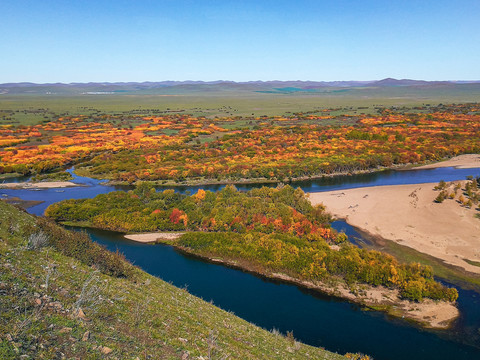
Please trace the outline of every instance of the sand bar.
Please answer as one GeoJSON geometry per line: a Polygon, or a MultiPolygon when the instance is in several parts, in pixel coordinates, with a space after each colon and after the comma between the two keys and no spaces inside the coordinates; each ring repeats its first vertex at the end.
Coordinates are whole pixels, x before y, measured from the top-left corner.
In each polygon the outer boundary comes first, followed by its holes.
{"type": "Polygon", "coordinates": [[[460,206],[455,200],[446,200],[440,204],[433,201],[439,192],[432,190],[436,183],[425,184],[384,186],[368,187],[345,190],[314,193],[308,194],[313,204],[323,203],[329,212],[338,218],[346,220],[349,224],[367,232],[412,248],[416,250],[443,260],[449,264],[459,266],[468,271],[480,274],[480,267],[468,264],[464,259],[480,262],[480,220],[474,216],[478,211],[460,206]]]}
{"type": "Polygon", "coordinates": [[[179,232],[175,233],[171,232],[158,232],[156,233],[152,233],[132,234],[124,235],[124,237],[130,240],[131,240],[143,243],[154,243],[158,241],[159,240],[174,240],[178,238],[185,233],[179,232]]]}
{"type": "Polygon", "coordinates": [[[413,168],[416,169],[430,169],[444,167],[452,167],[460,169],[473,168],[480,168],[480,154],[465,154],[467,155],[462,155],[440,162],[413,168]]]}
{"type": "Polygon", "coordinates": [[[81,184],[77,184],[69,181],[54,181],[52,182],[30,182],[8,183],[1,183],[0,188],[15,189],[43,189],[58,188],[75,187],[82,186],[81,184]]]}

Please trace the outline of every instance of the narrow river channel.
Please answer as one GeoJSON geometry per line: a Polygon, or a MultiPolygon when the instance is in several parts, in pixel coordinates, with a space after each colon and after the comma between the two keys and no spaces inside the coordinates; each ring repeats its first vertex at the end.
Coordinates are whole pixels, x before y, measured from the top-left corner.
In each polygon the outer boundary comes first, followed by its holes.
{"type": "MultiPolygon", "coordinates": [[[[284,333],[293,330],[294,337],[303,342],[341,353],[360,352],[371,355],[375,360],[418,359],[480,359],[480,294],[474,291],[459,289],[458,305],[462,315],[452,329],[444,331],[429,331],[421,329],[401,319],[394,319],[380,312],[368,311],[348,302],[291,285],[261,278],[251,274],[219,265],[209,263],[181,253],[169,246],[140,244],[124,239],[121,234],[98,230],[87,230],[93,240],[113,250],[119,249],[133,263],[148,272],[180,287],[187,287],[189,292],[264,328],[277,329],[284,333]]],[[[333,190],[378,185],[407,184],[459,180],[469,175],[480,176],[480,169],[464,169],[440,168],[432,170],[402,171],[390,171],[380,173],[311,181],[293,184],[309,192],[333,190]]],[[[39,216],[49,204],[63,199],[91,197],[121,188],[100,185],[98,180],[76,177],[75,181],[89,186],[63,189],[50,189],[41,191],[0,189],[0,196],[16,196],[25,200],[41,200],[46,202],[28,209],[39,216]]],[[[352,240],[362,242],[363,238],[344,222],[335,222],[334,227],[345,229],[352,240]]],[[[185,188],[177,190],[195,192],[199,187],[185,188]]],[[[218,190],[220,186],[204,186],[203,189],[218,190]]],[[[254,186],[237,186],[245,190],[254,186]]]]}

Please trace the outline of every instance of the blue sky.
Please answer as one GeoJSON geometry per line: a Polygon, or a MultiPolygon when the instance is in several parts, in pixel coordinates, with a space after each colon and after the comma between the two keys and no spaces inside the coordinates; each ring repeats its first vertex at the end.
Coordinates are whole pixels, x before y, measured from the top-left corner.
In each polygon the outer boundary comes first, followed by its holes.
{"type": "Polygon", "coordinates": [[[28,81],[33,82],[144,81],[179,80],[231,80],[238,81],[261,80],[373,80],[388,77],[433,80],[480,80],[480,0],[415,0],[336,0],[258,1],[120,0],[61,0],[6,0],[0,2],[0,83],[28,81]]]}

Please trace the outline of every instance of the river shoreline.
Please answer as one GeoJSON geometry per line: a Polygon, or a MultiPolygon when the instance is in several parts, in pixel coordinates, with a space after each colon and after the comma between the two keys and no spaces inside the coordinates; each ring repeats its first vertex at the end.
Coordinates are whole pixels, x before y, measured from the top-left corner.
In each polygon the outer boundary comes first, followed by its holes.
{"type": "MultiPolygon", "coordinates": [[[[285,179],[271,179],[263,178],[243,179],[231,180],[233,179],[223,180],[203,179],[197,180],[193,179],[180,182],[165,180],[146,181],[158,187],[177,187],[227,185],[271,184],[282,183],[293,184],[297,182],[329,178],[327,179],[343,176],[370,174],[378,173],[391,170],[402,171],[432,169],[442,167],[452,167],[460,169],[475,168],[480,167],[480,154],[465,154],[451,158],[427,164],[405,163],[407,164],[395,164],[390,166],[361,170],[355,170],[342,172],[326,173],[309,176],[305,176],[285,179]]],[[[15,189],[36,189],[59,188],[79,186],[85,186],[68,181],[35,182],[28,182],[8,183],[0,184],[0,188],[15,189]]],[[[125,181],[115,180],[110,180],[94,176],[80,169],[80,176],[87,176],[102,181],[102,185],[111,186],[130,186],[136,184],[125,181]]]]}
{"type": "Polygon", "coordinates": [[[461,155],[445,160],[439,162],[431,163],[433,164],[422,165],[414,168],[415,170],[430,169],[438,168],[443,167],[451,167],[459,169],[480,168],[480,154],[464,154],[466,155],[461,155]]]}
{"type": "MultiPolygon", "coordinates": [[[[328,174],[326,173],[309,176],[305,176],[286,179],[273,179],[261,178],[230,180],[218,180],[208,179],[196,180],[192,179],[181,182],[162,180],[147,181],[157,186],[162,187],[208,186],[213,185],[237,185],[260,184],[270,184],[281,183],[290,184],[298,182],[343,176],[360,175],[378,173],[391,170],[402,171],[429,169],[444,167],[452,167],[461,169],[474,168],[480,167],[480,154],[465,154],[454,157],[438,161],[427,163],[415,163],[395,164],[390,166],[361,170],[356,170],[340,172],[336,172],[328,174]]],[[[135,184],[124,181],[112,180],[106,180],[105,184],[112,186],[121,185],[119,186],[131,185],[135,184]]],[[[86,176],[91,176],[91,174],[83,174],[86,176]]],[[[97,178],[101,181],[106,179],[97,178]]]]}
{"type": "MultiPolygon", "coordinates": [[[[310,176],[305,176],[282,180],[278,179],[257,178],[249,179],[227,180],[188,180],[180,183],[171,181],[164,182],[165,180],[146,181],[158,187],[181,187],[200,186],[223,185],[246,185],[253,184],[251,185],[259,184],[257,185],[266,184],[293,184],[297,182],[327,178],[333,178],[339,176],[357,175],[378,173],[383,171],[392,170],[397,170],[404,167],[406,165],[398,165],[391,167],[384,167],[372,169],[351,171],[352,172],[339,172],[328,174],[322,174],[310,176]]],[[[135,183],[130,183],[125,181],[107,180],[104,185],[115,186],[124,186],[135,185],[135,183]]]]}
{"type": "Polygon", "coordinates": [[[411,321],[425,328],[438,329],[447,329],[451,327],[453,322],[458,318],[460,314],[457,308],[453,304],[444,301],[436,302],[430,299],[424,299],[421,303],[417,303],[400,299],[398,291],[386,288],[382,286],[376,287],[363,284],[357,284],[353,293],[343,282],[339,281],[333,288],[329,285],[324,283],[302,280],[297,278],[283,273],[271,272],[250,264],[246,261],[228,260],[215,257],[198,254],[185,247],[178,246],[173,243],[166,241],[160,243],[172,246],[176,249],[184,253],[206,261],[230,267],[250,273],[254,275],[287,283],[296,285],[300,287],[321,292],[321,293],[364,306],[372,310],[381,311],[398,318],[402,318],[411,321]]]}
{"type": "Polygon", "coordinates": [[[125,238],[143,243],[152,243],[168,245],[187,255],[196,257],[204,261],[219,264],[250,273],[254,275],[295,285],[355,303],[370,309],[385,312],[392,316],[409,320],[414,322],[425,328],[440,329],[448,329],[460,314],[454,304],[444,301],[438,302],[428,299],[418,303],[400,299],[398,290],[386,288],[382,286],[375,287],[364,284],[356,284],[353,289],[348,287],[339,277],[333,286],[326,283],[303,280],[283,273],[272,272],[260,266],[241,259],[223,259],[216,256],[210,256],[199,254],[176,244],[175,240],[182,235],[178,233],[159,232],[155,233],[129,234],[124,236],[125,238]]]}
{"type": "Polygon", "coordinates": [[[142,243],[157,243],[161,240],[175,240],[185,233],[183,232],[159,232],[157,233],[148,233],[132,234],[128,234],[124,235],[125,238],[134,241],[142,243]]]}

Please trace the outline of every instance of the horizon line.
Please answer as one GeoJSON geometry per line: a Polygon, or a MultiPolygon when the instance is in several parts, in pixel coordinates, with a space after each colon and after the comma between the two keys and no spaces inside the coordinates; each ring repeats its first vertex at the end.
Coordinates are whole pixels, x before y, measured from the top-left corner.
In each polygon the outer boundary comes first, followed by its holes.
{"type": "Polygon", "coordinates": [[[281,82],[306,82],[323,83],[346,82],[358,82],[365,83],[378,82],[386,80],[397,81],[407,81],[430,82],[457,82],[476,83],[480,82],[480,79],[465,79],[433,80],[429,80],[405,78],[397,79],[398,78],[386,77],[388,78],[365,80],[302,80],[298,79],[294,80],[280,80],[276,79],[272,80],[246,80],[240,81],[219,79],[215,80],[194,80],[190,79],[184,80],[173,80],[169,79],[165,80],[123,81],[119,80],[115,81],[77,81],[65,82],[61,81],[45,82],[20,81],[14,82],[6,82],[0,83],[0,85],[28,84],[37,85],[55,85],[60,84],[64,85],[87,84],[117,84],[134,83],[138,84],[151,83],[165,83],[169,82],[178,83],[194,82],[203,83],[235,83],[240,84],[245,83],[258,83],[281,82]]]}

